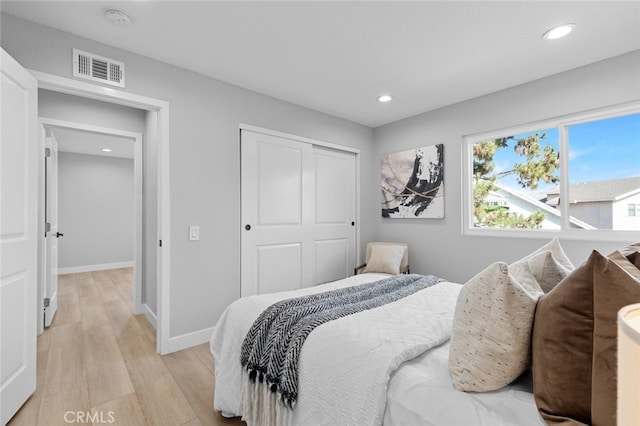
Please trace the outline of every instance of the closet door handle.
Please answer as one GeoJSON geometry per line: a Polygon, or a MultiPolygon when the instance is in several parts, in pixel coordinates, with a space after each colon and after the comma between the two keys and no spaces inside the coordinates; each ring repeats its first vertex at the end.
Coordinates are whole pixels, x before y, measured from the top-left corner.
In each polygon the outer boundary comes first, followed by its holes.
{"type": "Polygon", "coordinates": [[[248,231],[251,230],[251,225],[247,224],[246,224],[244,228],[248,231]]]}
{"type": "Polygon", "coordinates": [[[58,238],[59,238],[63,236],[65,234],[58,232],[57,231],[55,235],[57,239],[58,238]]]}

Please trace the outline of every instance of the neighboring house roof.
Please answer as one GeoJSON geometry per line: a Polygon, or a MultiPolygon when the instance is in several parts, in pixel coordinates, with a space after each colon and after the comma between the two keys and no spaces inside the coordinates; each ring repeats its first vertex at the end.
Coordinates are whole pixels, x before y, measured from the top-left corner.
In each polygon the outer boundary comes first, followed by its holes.
{"type": "MultiPolygon", "coordinates": [[[[628,178],[607,180],[587,182],[583,182],[570,185],[570,203],[593,202],[618,201],[633,195],[640,193],[640,177],[632,177],[628,178]]],[[[555,194],[552,190],[548,195],[555,194]]]]}
{"type": "MultiPolygon", "coordinates": [[[[494,182],[494,186],[508,193],[525,201],[530,204],[535,208],[540,210],[544,212],[555,216],[560,217],[560,211],[530,196],[496,182],[494,182]]],[[[570,216],[569,221],[573,224],[583,229],[597,229],[589,224],[573,217],[574,216],[570,216]]]]}

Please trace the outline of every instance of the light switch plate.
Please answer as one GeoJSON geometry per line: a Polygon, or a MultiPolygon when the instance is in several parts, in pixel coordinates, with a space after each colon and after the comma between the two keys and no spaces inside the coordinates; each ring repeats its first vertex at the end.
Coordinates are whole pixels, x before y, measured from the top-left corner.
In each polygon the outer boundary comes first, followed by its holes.
{"type": "Polygon", "coordinates": [[[193,225],[189,226],[189,240],[192,241],[199,241],[199,233],[200,231],[199,226],[198,226],[193,225]]]}

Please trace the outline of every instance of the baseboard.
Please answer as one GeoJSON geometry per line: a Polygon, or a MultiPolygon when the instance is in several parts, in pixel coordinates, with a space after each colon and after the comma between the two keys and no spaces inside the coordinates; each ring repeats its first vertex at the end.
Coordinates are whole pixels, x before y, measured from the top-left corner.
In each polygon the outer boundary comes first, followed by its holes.
{"type": "Polygon", "coordinates": [[[66,274],[88,272],[123,268],[134,267],[134,261],[128,261],[126,262],[121,262],[104,264],[88,265],[72,267],[58,268],[58,275],[62,275],[66,274]]]}
{"type": "Polygon", "coordinates": [[[154,328],[157,330],[157,317],[147,304],[143,304],[142,307],[144,315],[154,328]]]}
{"type": "Polygon", "coordinates": [[[210,340],[216,327],[211,327],[209,328],[190,333],[174,337],[169,337],[169,347],[168,353],[174,352],[194,346],[211,341],[210,340]]]}

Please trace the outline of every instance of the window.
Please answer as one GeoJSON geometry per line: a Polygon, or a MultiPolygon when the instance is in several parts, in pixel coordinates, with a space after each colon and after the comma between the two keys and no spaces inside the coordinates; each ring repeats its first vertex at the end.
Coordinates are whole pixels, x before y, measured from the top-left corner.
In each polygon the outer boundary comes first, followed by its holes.
{"type": "Polygon", "coordinates": [[[465,173],[467,184],[465,191],[465,233],[487,233],[522,236],[526,231],[538,236],[542,232],[565,232],[574,235],[614,234],[631,231],[640,231],[640,221],[632,219],[640,213],[636,205],[640,206],[640,104],[635,104],[609,110],[558,119],[486,134],[465,137],[465,173]]]}

